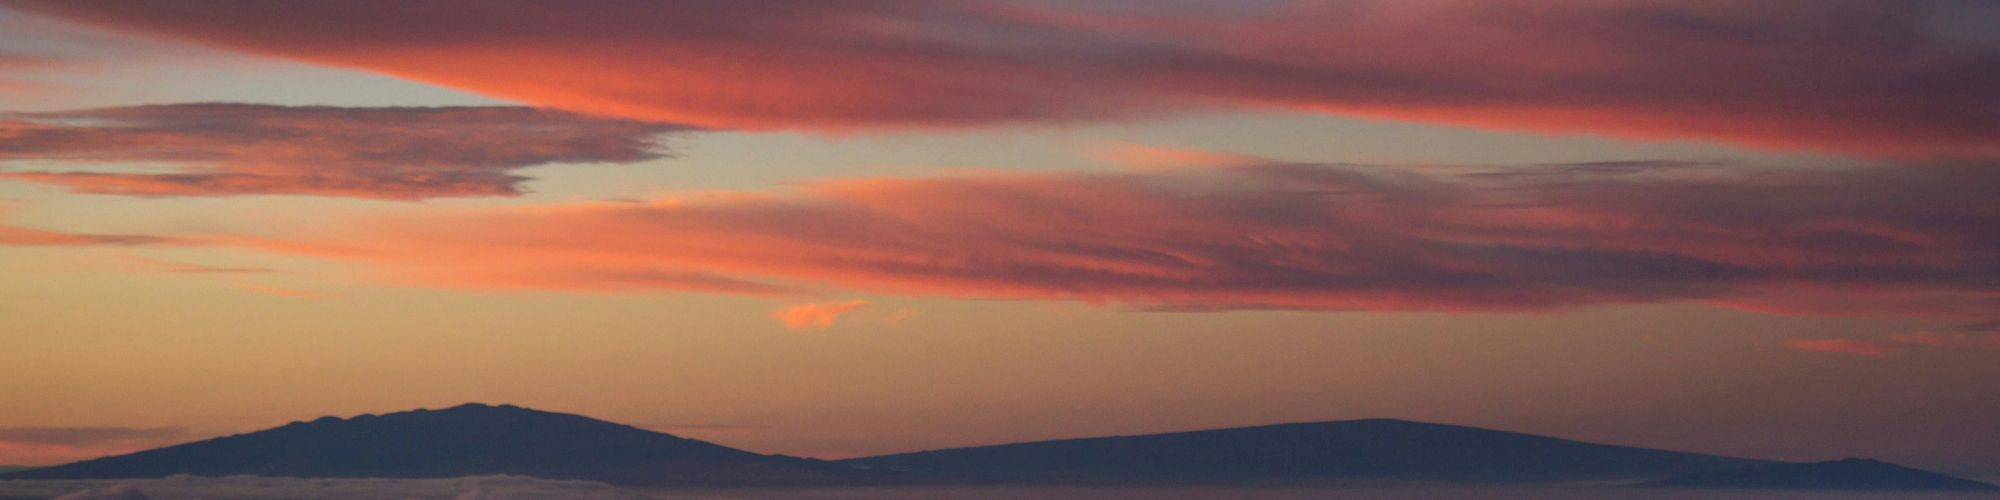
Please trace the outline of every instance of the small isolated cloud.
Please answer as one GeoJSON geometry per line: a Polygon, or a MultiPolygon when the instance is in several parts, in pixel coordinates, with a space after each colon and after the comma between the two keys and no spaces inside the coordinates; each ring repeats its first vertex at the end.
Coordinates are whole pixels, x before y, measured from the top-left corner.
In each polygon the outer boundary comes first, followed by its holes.
{"type": "Polygon", "coordinates": [[[897,325],[919,314],[918,310],[910,308],[902,308],[894,311],[882,317],[882,321],[886,324],[893,325],[897,325]]]}
{"type": "Polygon", "coordinates": [[[102,166],[163,165],[173,170],[165,172],[103,171],[0,171],[0,179],[55,184],[83,193],[148,196],[308,195],[392,200],[519,195],[526,178],[513,172],[520,168],[557,163],[629,163],[666,156],[661,134],[690,130],[683,126],[584,116],[566,112],[517,107],[411,107],[365,108],[199,103],[34,113],[0,114],[0,162],[40,161],[102,166]]]}
{"type": "Polygon", "coordinates": [[[867,301],[858,299],[848,301],[795,304],[781,309],[773,313],[773,317],[789,328],[797,330],[822,329],[830,327],[843,315],[869,305],[867,301]]]}
{"type": "Polygon", "coordinates": [[[279,297],[298,298],[327,298],[334,297],[334,294],[328,292],[258,284],[254,283],[239,284],[240,289],[252,293],[279,297]]]}

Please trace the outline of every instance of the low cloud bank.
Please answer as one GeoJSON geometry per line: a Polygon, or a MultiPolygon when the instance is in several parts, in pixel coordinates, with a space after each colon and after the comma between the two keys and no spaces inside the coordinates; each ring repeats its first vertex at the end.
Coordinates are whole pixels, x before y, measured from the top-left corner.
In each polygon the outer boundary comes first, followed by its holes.
{"type": "MultiPolygon", "coordinates": [[[[1990,197],[2000,190],[2000,169],[1985,165],[1777,168],[1678,162],[1621,162],[1500,168],[1469,166],[1414,167],[1280,163],[1200,169],[845,179],[774,191],[708,192],[651,203],[595,203],[421,211],[361,220],[320,233],[231,244],[368,263],[390,281],[455,288],[566,290],[605,292],[687,291],[769,294],[806,290],[975,298],[1080,301],[1160,310],[1203,311],[1237,309],[1527,311],[1587,305],[1698,301],[1763,312],[1813,315],[1875,313],[1981,321],[2000,308],[2000,214],[1990,197]]],[[[802,326],[833,315],[799,315],[802,326]]]]}

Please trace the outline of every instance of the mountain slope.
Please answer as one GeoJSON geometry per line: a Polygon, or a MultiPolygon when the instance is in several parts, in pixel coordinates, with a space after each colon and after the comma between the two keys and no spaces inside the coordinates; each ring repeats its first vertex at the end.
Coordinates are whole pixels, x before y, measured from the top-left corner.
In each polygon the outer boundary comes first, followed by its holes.
{"type": "Polygon", "coordinates": [[[908,453],[846,460],[849,465],[966,481],[1174,482],[1350,478],[1513,482],[1621,478],[1657,478],[1695,472],[1768,464],[1763,461],[1589,443],[1476,428],[1384,419],[1318,422],[1148,435],[1074,439],[908,453]]]}
{"type": "Polygon", "coordinates": [[[1846,459],[1819,463],[1774,464],[1696,473],[1640,485],[1652,487],[1741,489],[1920,491],[1989,491],[2000,490],[1999,486],[1901,466],[1869,459],[1846,459]]]}
{"type": "Polygon", "coordinates": [[[626,485],[821,484],[845,482],[855,475],[849,468],[815,460],[763,455],[575,415],[545,412],[516,407],[470,404],[442,410],[420,410],[342,419],[330,417],[254,432],[135,453],[13,473],[0,477],[54,479],[157,477],[179,474],[214,476],[246,474],[266,476],[428,478],[499,474],[590,480],[626,485]]]}

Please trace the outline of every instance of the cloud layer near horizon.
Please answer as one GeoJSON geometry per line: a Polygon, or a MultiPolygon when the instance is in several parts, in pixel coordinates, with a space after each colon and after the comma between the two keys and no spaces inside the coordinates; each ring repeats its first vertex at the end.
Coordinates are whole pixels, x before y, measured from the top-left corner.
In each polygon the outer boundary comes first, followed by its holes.
{"type": "Polygon", "coordinates": [[[2000,170],[1987,165],[1782,169],[1671,162],[1629,162],[1502,168],[1273,164],[1100,173],[1051,173],[839,180],[773,192],[709,192],[658,201],[432,211],[364,221],[334,233],[238,244],[373,263],[395,280],[445,287],[606,291],[690,290],[764,294],[823,288],[929,296],[1083,301],[1175,310],[1275,308],[1330,310],[1537,310],[1581,305],[1703,300],[1754,310],[1806,314],[1886,313],[1981,319],[2000,305],[2000,212],[1990,195],[2000,191],[2000,170]]]}
{"type": "Polygon", "coordinates": [[[186,429],[178,427],[139,428],[125,427],[0,427],[0,460],[12,460],[21,458],[75,460],[129,452],[184,441],[194,436],[186,429]]]}
{"type": "Polygon", "coordinates": [[[407,107],[391,108],[297,107],[244,104],[199,103],[34,113],[0,114],[0,162],[43,161],[119,167],[166,165],[172,172],[0,170],[0,179],[59,184],[84,193],[148,196],[208,196],[286,194],[400,200],[451,197],[518,195],[524,178],[512,170],[551,163],[636,162],[664,156],[660,135],[690,129],[681,126],[589,117],[566,112],[514,107],[407,107]]]}
{"type": "Polygon", "coordinates": [[[1182,3],[1062,3],[953,0],[650,2],[599,0],[570,2],[441,0],[369,4],[324,0],[281,2],[201,0],[175,2],[7,0],[1,3],[36,13],[277,57],[372,71],[525,102],[595,114],[719,127],[835,130],[1117,120],[1222,108],[1292,109],[1497,128],[1723,140],[1756,145],[1899,154],[1989,154],[2000,146],[2000,42],[1985,31],[2000,20],[2000,7],[1952,0],[1734,2],[1654,0],[1616,2],[1466,1],[1403,2],[1386,0],[1182,3]]]}

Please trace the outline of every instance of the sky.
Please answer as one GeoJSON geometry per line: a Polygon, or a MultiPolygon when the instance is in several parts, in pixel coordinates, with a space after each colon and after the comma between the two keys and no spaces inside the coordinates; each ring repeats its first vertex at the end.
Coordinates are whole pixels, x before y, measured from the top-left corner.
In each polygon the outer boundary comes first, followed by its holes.
{"type": "Polygon", "coordinates": [[[0,453],[0,463],[45,465],[332,416],[489,402],[577,413],[757,451],[829,458],[1052,438],[1377,417],[1471,425],[1595,441],[1772,459],[1867,457],[1982,477],[2000,470],[2000,154],[2000,7],[1982,1],[888,1],[77,2],[0,0],[0,453]]]}

